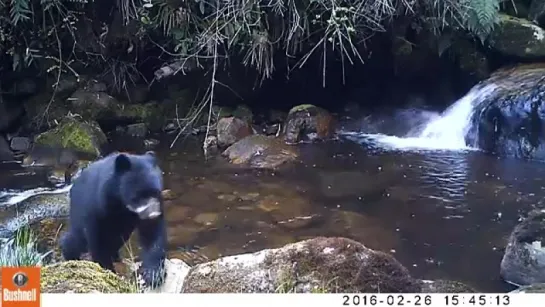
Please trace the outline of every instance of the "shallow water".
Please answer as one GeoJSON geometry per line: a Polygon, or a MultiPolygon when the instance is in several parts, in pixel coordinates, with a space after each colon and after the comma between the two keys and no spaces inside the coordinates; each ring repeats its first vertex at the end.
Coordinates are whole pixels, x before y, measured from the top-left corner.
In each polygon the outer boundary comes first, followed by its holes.
{"type": "Polygon", "coordinates": [[[281,246],[287,243],[315,236],[343,236],[355,239],[372,248],[392,253],[417,277],[427,279],[447,279],[463,281],[482,291],[504,291],[511,288],[499,278],[499,265],[508,236],[520,217],[534,207],[545,207],[542,200],[545,165],[514,160],[498,159],[476,151],[434,151],[406,152],[381,149],[368,143],[359,143],[341,138],[341,140],[313,145],[301,145],[301,162],[276,172],[247,170],[229,165],[221,159],[204,160],[196,140],[188,140],[169,149],[165,140],[157,150],[164,170],[166,187],[172,191],[175,198],[167,202],[170,247],[173,256],[179,248],[200,246],[200,252],[210,258],[281,246]]]}
{"type": "MultiPolygon", "coordinates": [[[[301,145],[301,161],[276,172],[249,170],[230,165],[221,158],[203,159],[200,140],[190,138],[169,148],[172,138],[162,139],[156,150],[165,174],[165,186],[173,192],[166,203],[170,256],[178,256],[185,250],[198,247],[201,254],[211,259],[223,256],[281,246],[288,243],[316,236],[343,236],[355,239],[372,248],[391,253],[418,278],[460,280],[484,292],[506,291],[512,288],[499,279],[499,266],[507,237],[521,216],[534,207],[545,207],[542,200],[545,165],[509,159],[498,159],[476,151],[407,151],[385,150],[368,139],[354,136],[321,144],[301,145]]],[[[22,175],[20,171],[0,173],[0,182],[28,190],[37,187],[41,177],[22,175]]],[[[119,143],[119,150],[145,151],[145,149],[119,143]]]]}

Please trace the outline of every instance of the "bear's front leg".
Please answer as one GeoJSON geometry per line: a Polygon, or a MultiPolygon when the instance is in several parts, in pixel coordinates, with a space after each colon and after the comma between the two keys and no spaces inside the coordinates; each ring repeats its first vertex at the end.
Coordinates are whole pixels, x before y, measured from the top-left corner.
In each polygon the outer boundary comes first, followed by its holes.
{"type": "Polygon", "coordinates": [[[110,245],[111,235],[109,236],[100,228],[99,223],[93,222],[88,222],[88,225],[86,225],[85,234],[88,245],[88,249],[92,259],[92,261],[97,263],[103,268],[111,271],[115,273],[115,270],[113,260],[116,252],[111,250],[110,245]]]}
{"type": "Polygon", "coordinates": [[[164,269],[164,262],[166,257],[167,235],[165,222],[163,216],[150,220],[141,220],[138,229],[142,251],[141,258],[142,264],[139,269],[139,274],[142,278],[146,287],[154,288],[162,285],[166,276],[166,273],[164,269]]]}

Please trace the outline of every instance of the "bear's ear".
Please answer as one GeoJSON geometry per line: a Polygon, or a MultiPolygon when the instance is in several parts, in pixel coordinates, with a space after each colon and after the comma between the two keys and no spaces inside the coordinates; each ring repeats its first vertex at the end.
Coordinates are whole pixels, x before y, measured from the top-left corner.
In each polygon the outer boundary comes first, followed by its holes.
{"type": "Polygon", "coordinates": [[[154,151],[147,151],[145,154],[145,155],[148,159],[150,161],[154,164],[152,165],[157,165],[157,159],[156,155],[154,151]]]}
{"type": "Polygon", "coordinates": [[[122,153],[118,155],[115,161],[115,168],[116,172],[124,172],[130,169],[131,167],[131,162],[128,156],[122,153]]]}

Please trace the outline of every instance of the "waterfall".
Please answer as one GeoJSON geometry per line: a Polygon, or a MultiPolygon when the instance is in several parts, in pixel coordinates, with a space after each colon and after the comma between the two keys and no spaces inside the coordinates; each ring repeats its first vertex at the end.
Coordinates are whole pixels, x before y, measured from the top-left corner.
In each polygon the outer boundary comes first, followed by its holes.
{"type": "Polygon", "coordinates": [[[341,134],[346,136],[351,139],[369,140],[382,145],[393,149],[410,150],[418,149],[433,150],[475,150],[466,144],[465,138],[471,126],[471,118],[477,106],[496,88],[492,84],[484,86],[475,86],[464,96],[458,100],[442,113],[433,116],[427,115],[428,119],[424,124],[411,130],[403,136],[395,136],[378,133],[365,133],[341,132],[341,134]]]}

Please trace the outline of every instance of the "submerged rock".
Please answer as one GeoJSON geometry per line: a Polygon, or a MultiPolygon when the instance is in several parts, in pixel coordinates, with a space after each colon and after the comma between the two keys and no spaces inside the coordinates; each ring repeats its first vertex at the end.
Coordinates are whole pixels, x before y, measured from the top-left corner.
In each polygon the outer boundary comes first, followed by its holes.
{"type": "Polygon", "coordinates": [[[470,129],[466,137],[466,142],[471,145],[501,156],[510,156],[528,159],[545,160],[545,100],[545,63],[521,65],[498,70],[492,74],[490,78],[482,82],[478,87],[487,87],[476,93],[475,109],[472,116],[470,129]]]}
{"type": "Polygon", "coordinates": [[[276,249],[267,249],[255,253],[224,257],[214,261],[197,265],[191,269],[183,286],[183,293],[222,293],[259,292],[263,293],[280,292],[333,292],[368,293],[386,292],[401,293],[420,291],[420,284],[410,276],[408,270],[390,255],[369,249],[359,242],[344,238],[331,238],[319,237],[283,246],[276,249]]]}
{"type": "Polygon", "coordinates": [[[222,156],[226,157],[234,164],[246,164],[254,168],[263,168],[274,169],[285,163],[293,161],[298,157],[298,151],[294,148],[287,145],[278,138],[261,135],[250,135],[240,140],[229,147],[222,153],[222,156]]]}
{"type": "Polygon", "coordinates": [[[504,14],[500,14],[500,18],[499,23],[490,34],[489,39],[490,47],[505,55],[523,58],[533,58],[545,56],[545,30],[526,19],[514,17],[504,14]]]}
{"type": "Polygon", "coordinates": [[[41,291],[44,293],[133,293],[137,291],[137,286],[112,272],[101,268],[97,263],[86,261],[67,261],[54,264],[43,267],[41,271],[41,291]]]}
{"type": "Polygon", "coordinates": [[[297,143],[303,141],[323,140],[332,136],[334,132],[334,120],[330,113],[324,109],[310,104],[295,106],[289,111],[284,128],[283,133],[286,143],[297,143]]]}
{"type": "Polygon", "coordinates": [[[539,283],[545,283],[545,210],[534,210],[528,214],[527,218],[515,227],[510,236],[500,267],[500,273],[503,279],[508,282],[520,286],[524,286],[539,283]]]}
{"type": "Polygon", "coordinates": [[[45,146],[65,148],[72,149],[76,151],[93,155],[97,157],[101,155],[102,146],[107,143],[107,138],[97,123],[92,121],[82,121],[71,118],[65,118],[57,127],[53,129],[40,134],[35,139],[35,144],[45,146]]]}

